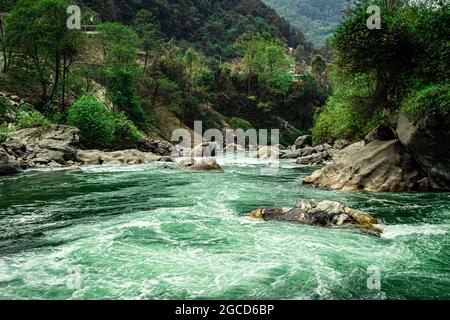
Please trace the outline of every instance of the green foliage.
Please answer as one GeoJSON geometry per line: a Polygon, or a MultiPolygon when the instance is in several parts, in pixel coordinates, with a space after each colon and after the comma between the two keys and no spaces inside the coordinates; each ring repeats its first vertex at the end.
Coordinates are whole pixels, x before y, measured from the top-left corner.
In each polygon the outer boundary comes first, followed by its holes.
{"type": "Polygon", "coordinates": [[[273,107],[271,103],[272,102],[262,102],[262,101],[257,103],[257,108],[261,111],[265,113],[267,113],[271,111],[273,107]]]}
{"type": "Polygon", "coordinates": [[[9,64],[16,65],[40,83],[42,106],[54,99],[59,92],[61,108],[63,112],[65,101],[65,81],[70,69],[73,59],[82,46],[84,38],[80,31],[67,29],[66,22],[68,17],[66,11],[69,4],[66,0],[19,0],[10,14],[6,19],[5,41],[10,54],[9,64]]]}
{"type": "Polygon", "coordinates": [[[107,148],[125,141],[134,141],[142,139],[142,135],[133,123],[121,112],[114,112],[110,110],[102,103],[94,97],[89,95],[83,96],[72,105],[69,111],[68,123],[75,126],[80,129],[81,135],[81,144],[85,147],[96,147],[107,148]]]}
{"type": "Polygon", "coordinates": [[[0,98],[0,122],[4,121],[5,120],[5,116],[7,112],[8,112],[11,107],[7,101],[7,100],[1,97],[0,98]]]}
{"type": "Polygon", "coordinates": [[[112,118],[112,113],[100,102],[94,96],[85,95],[74,103],[69,110],[68,123],[80,129],[80,142],[82,146],[87,148],[96,147],[106,148],[111,146],[114,139],[114,122],[112,118]]]}
{"type": "Polygon", "coordinates": [[[125,24],[131,24],[135,19],[138,12],[143,9],[150,13],[155,22],[159,22],[163,36],[180,40],[184,42],[193,44],[206,55],[218,58],[230,58],[236,56],[236,51],[233,45],[237,38],[245,32],[269,32],[274,36],[285,38],[291,47],[297,47],[300,43],[312,51],[312,46],[306,42],[304,35],[296,29],[292,28],[286,21],[278,16],[274,10],[268,7],[258,0],[239,0],[235,1],[225,0],[204,1],[196,0],[158,0],[130,1],[112,0],[106,1],[80,0],[79,1],[98,13],[104,21],[118,21],[125,24]]]}
{"type": "Polygon", "coordinates": [[[50,126],[50,122],[46,117],[36,110],[29,111],[27,111],[22,110],[18,112],[15,126],[17,130],[28,128],[39,127],[43,126],[46,127],[50,126]]]}
{"type": "Polygon", "coordinates": [[[336,70],[333,74],[333,80],[336,85],[334,93],[327,102],[324,110],[316,120],[313,132],[313,141],[317,143],[333,138],[342,139],[362,138],[381,122],[381,115],[382,109],[368,106],[374,94],[376,83],[373,76],[369,76],[362,74],[355,76],[355,78],[347,78],[341,73],[336,70]]]}
{"type": "Polygon", "coordinates": [[[258,34],[248,33],[241,36],[237,41],[236,46],[240,51],[243,58],[244,69],[248,78],[248,92],[251,92],[254,88],[252,81],[255,77],[260,80],[268,84],[269,89],[278,94],[286,94],[294,80],[293,76],[288,71],[293,68],[294,60],[287,55],[287,47],[279,39],[273,38],[268,34],[258,34]]]}
{"type": "Polygon", "coordinates": [[[245,131],[251,128],[252,128],[252,124],[246,120],[237,117],[233,117],[230,121],[230,124],[232,128],[236,130],[238,129],[242,129],[245,131]]]}
{"type": "Polygon", "coordinates": [[[305,32],[306,36],[314,42],[318,46],[325,44],[326,39],[331,36],[332,33],[342,19],[344,9],[345,9],[349,1],[345,0],[266,0],[262,0],[267,4],[276,9],[279,14],[301,30],[305,32]]]}
{"type": "Polygon", "coordinates": [[[9,133],[15,130],[15,127],[11,127],[6,124],[4,124],[0,123],[0,143],[2,143],[6,141],[8,139],[9,133]]]}
{"type": "Polygon", "coordinates": [[[402,104],[400,111],[408,116],[413,120],[417,120],[428,115],[441,115],[446,113],[447,117],[450,110],[450,85],[446,84],[432,84],[420,90],[412,92],[408,98],[402,104]]]}
{"type": "Polygon", "coordinates": [[[449,35],[450,9],[449,5],[433,1],[406,4],[405,1],[397,1],[395,6],[391,6],[385,1],[373,1],[382,9],[382,29],[369,30],[366,25],[367,16],[367,1],[357,1],[348,19],[338,27],[334,40],[334,44],[337,50],[337,59],[335,67],[341,71],[333,77],[335,93],[328,101],[324,111],[317,120],[313,133],[316,142],[332,137],[341,138],[360,138],[383,120],[381,115],[384,109],[392,111],[399,110],[414,119],[432,114],[438,114],[448,109],[449,94],[448,89],[449,76],[450,46],[448,42],[449,35]]]}
{"type": "Polygon", "coordinates": [[[136,127],[124,114],[120,112],[112,113],[112,117],[114,129],[113,143],[119,143],[127,141],[136,141],[142,139],[142,135],[136,127]]]}
{"type": "Polygon", "coordinates": [[[317,54],[317,55],[314,56],[311,62],[311,67],[313,72],[317,74],[319,74],[323,72],[326,68],[326,62],[322,56],[317,54]]]}
{"type": "Polygon", "coordinates": [[[120,23],[114,22],[108,22],[97,26],[96,31],[98,32],[96,36],[103,48],[104,58],[106,58],[109,52],[114,48],[118,46],[125,48],[131,51],[136,49],[139,43],[139,39],[135,31],[131,28],[120,23]]]}
{"type": "Polygon", "coordinates": [[[106,62],[106,72],[108,96],[118,110],[123,111],[127,117],[133,121],[138,127],[144,130],[146,129],[145,115],[141,107],[141,102],[137,92],[137,86],[141,73],[137,60],[137,36],[131,28],[115,23],[103,24],[101,34],[104,34],[101,38],[107,49],[106,62]],[[120,35],[128,37],[126,40],[116,36],[108,39],[114,31],[120,35]]]}

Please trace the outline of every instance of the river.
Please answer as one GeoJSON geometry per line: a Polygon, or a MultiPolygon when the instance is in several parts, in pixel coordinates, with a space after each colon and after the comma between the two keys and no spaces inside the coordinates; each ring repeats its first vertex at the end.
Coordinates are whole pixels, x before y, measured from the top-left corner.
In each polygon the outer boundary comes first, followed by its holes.
{"type": "Polygon", "coordinates": [[[331,192],[301,187],[298,182],[317,168],[300,167],[292,161],[282,161],[279,169],[268,169],[269,164],[251,159],[229,157],[221,161],[225,174],[195,174],[169,170],[160,163],[137,166],[101,166],[62,171],[31,171],[19,176],[0,179],[0,299],[433,299],[450,299],[450,193],[391,193],[331,192]],[[258,207],[292,207],[302,198],[319,200],[335,200],[351,207],[369,212],[382,222],[384,231],[381,238],[364,235],[355,230],[326,229],[279,222],[261,222],[250,219],[247,214],[258,207]],[[374,269],[379,271],[381,289],[367,286],[374,269]]]}

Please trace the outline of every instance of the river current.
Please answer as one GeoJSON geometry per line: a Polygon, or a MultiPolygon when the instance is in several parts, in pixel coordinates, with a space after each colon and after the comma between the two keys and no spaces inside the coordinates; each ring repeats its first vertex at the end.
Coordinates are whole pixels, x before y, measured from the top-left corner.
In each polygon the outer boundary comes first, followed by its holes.
{"type": "Polygon", "coordinates": [[[282,161],[279,169],[269,168],[269,164],[249,158],[228,158],[221,161],[225,174],[202,173],[195,174],[167,169],[162,163],[137,166],[100,166],[61,171],[30,171],[22,175],[0,179],[0,299],[434,299],[450,299],[450,193],[385,193],[333,192],[301,187],[299,181],[317,168],[301,167],[289,160],[282,161]],[[381,238],[364,235],[355,230],[326,229],[279,222],[259,222],[248,217],[249,212],[257,208],[272,207],[292,207],[302,198],[320,200],[336,200],[348,206],[368,212],[382,222],[383,233],[381,238]],[[379,277],[380,287],[371,285],[374,276],[379,277]]]}

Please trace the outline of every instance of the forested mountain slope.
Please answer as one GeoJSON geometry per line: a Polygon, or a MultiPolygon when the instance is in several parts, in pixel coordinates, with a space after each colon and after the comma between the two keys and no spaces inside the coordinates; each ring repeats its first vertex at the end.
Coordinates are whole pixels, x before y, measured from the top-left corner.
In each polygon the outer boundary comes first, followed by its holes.
{"type": "Polygon", "coordinates": [[[280,15],[285,18],[293,25],[301,29],[312,42],[317,46],[323,45],[326,39],[343,19],[343,11],[349,2],[348,0],[262,0],[267,4],[277,10],[280,15]]]}
{"type": "Polygon", "coordinates": [[[278,37],[285,39],[290,47],[296,47],[301,44],[307,51],[312,49],[312,45],[306,42],[304,34],[292,26],[277,14],[275,10],[267,6],[261,0],[215,0],[211,1],[203,0],[140,0],[136,1],[120,0],[106,0],[102,1],[92,0],[79,0],[78,3],[86,6],[98,14],[97,19],[102,21],[109,20],[117,21],[128,24],[134,20],[138,11],[144,9],[149,10],[160,23],[163,32],[166,36],[193,43],[206,54],[210,56],[230,57],[234,56],[235,51],[232,45],[240,35],[246,32],[262,32],[267,31],[278,37]]]}

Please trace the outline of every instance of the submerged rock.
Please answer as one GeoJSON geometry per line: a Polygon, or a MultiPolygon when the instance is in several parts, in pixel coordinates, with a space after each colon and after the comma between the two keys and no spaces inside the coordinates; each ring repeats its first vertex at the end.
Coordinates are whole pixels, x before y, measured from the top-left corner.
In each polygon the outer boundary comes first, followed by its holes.
{"type": "Polygon", "coordinates": [[[309,200],[301,200],[297,206],[291,209],[274,208],[262,209],[258,209],[250,213],[251,217],[268,221],[272,220],[279,221],[293,222],[308,225],[320,227],[338,227],[342,228],[355,227],[360,228],[369,232],[373,235],[380,236],[381,230],[376,227],[378,221],[369,214],[361,211],[349,208],[337,202],[329,201],[316,202],[309,200]]]}
{"type": "Polygon", "coordinates": [[[335,155],[332,163],[303,180],[303,184],[333,190],[361,190],[375,192],[392,192],[407,191],[421,189],[424,183],[423,179],[424,177],[420,169],[399,140],[392,140],[390,141],[374,141],[364,146],[364,142],[360,145],[351,145],[335,155]]]}
{"type": "Polygon", "coordinates": [[[20,173],[22,172],[20,165],[16,160],[15,158],[11,156],[5,151],[3,147],[0,146],[0,176],[3,175],[8,175],[20,173]]]}

